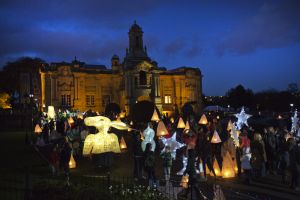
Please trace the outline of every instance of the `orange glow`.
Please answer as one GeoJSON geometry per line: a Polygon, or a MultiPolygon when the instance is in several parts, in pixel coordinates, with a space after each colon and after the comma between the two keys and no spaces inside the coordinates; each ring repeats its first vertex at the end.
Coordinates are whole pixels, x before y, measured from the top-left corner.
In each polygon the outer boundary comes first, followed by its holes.
{"type": "Polygon", "coordinates": [[[207,118],[205,114],[203,114],[200,119],[198,123],[199,124],[205,125],[209,123],[208,122],[207,118]]]}
{"type": "Polygon", "coordinates": [[[124,150],[125,149],[127,148],[126,142],[125,141],[123,137],[122,136],[120,143],[120,149],[124,150]]]}
{"type": "Polygon", "coordinates": [[[40,126],[38,125],[40,124],[36,124],[35,129],[35,131],[34,132],[38,135],[42,133],[42,130],[40,126]]]}
{"type": "Polygon", "coordinates": [[[182,118],[180,116],[179,121],[177,127],[178,128],[185,128],[185,124],[182,118]]]}

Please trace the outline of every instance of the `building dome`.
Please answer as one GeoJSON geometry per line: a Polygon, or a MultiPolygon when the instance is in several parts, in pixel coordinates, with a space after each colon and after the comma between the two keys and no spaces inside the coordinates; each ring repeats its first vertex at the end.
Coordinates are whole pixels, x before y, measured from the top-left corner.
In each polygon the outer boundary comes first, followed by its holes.
{"type": "Polygon", "coordinates": [[[137,21],[134,21],[134,23],[131,27],[129,32],[142,32],[142,30],[140,26],[135,22],[137,21]]]}
{"type": "Polygon", "coordinates": [[[115,54],[114,54],[111,59],[112,60],[119,60],[119,56],[115,54]]]}

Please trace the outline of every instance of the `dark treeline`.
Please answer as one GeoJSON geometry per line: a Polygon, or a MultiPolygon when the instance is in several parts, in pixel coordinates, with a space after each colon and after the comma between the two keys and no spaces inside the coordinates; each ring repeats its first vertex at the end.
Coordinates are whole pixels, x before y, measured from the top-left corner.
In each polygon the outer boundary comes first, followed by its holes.
{"type": "Polygon", "coordinates": [[[285,112],[295,108],[300,105],[300,94],[296,83],[292,83],[288,85],[287,90],[283,91],[269,90],[255,93],[250,89],[246,89],[241,85],[236,86],[236,87],[229,90],[228,91],[225,96],[219,97],[204,97],[204,102],[205,106],[212,105],[218,105],[227,108],[229,104],[229,106],[236,109],[244,106],[248,108],[253,111],[268,111],[285,112]]]}

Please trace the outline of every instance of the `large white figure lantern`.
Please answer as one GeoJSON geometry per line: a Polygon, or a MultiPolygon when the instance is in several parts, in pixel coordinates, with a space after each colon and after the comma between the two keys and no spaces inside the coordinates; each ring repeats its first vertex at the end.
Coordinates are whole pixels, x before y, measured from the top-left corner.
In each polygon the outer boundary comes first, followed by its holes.
{"type": "Polygon", "coordinates": [[[147,144],[147,143],[151,143],[152,147],[151,150],[154,151],[156,146],[156,144],[154,140],[155,133],[153,129],[150,127],[149,123],[147,128],[145,129],[143,133],[144,139],[141,144],[142,149],[144,152],[147,144]]]}
{"type": "Polygon", "coordinates": [[[120,153],[120,147],[119,143],[118,138],[115,134],[112,133],[108,134],[109,127],[113,127],[122,130],[127,130],[128,126],[124,123],[119,121],[111,121],[109,118],[101,116],[96,116],[94,117],[89,117],[85,118],[84,123],[88,126],[95,126],[98,131],[100,131],[95,134],[89,134],[86,138],[84,142],[83,153],[83,155],[98,154],[109,152],[120,153]]]}

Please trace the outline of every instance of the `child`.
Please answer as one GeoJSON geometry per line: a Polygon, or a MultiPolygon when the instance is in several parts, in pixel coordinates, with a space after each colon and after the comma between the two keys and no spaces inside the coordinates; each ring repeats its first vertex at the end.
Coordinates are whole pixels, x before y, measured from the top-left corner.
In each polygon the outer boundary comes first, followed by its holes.
{"type": "Polygon", "coordinates": [[[168,146],[166,146],[165,149],[165,151],[161,153],[161,156],[163,160],[163,164],[165,179],[167,181],[169,181],[170,177],[170,172],[172,164],[172,156],[170,151],[170,147],[168,146]]]}
{"type": "Polygon", "coordinates": [[[250,147],[244,147],[243,150],[243,154],[241,158],[241,167],[244,171],[246,180],[244,181],[248,184],[250,183],[251,175],[251,167],[250,160],[251,158],[250,147]]]}

